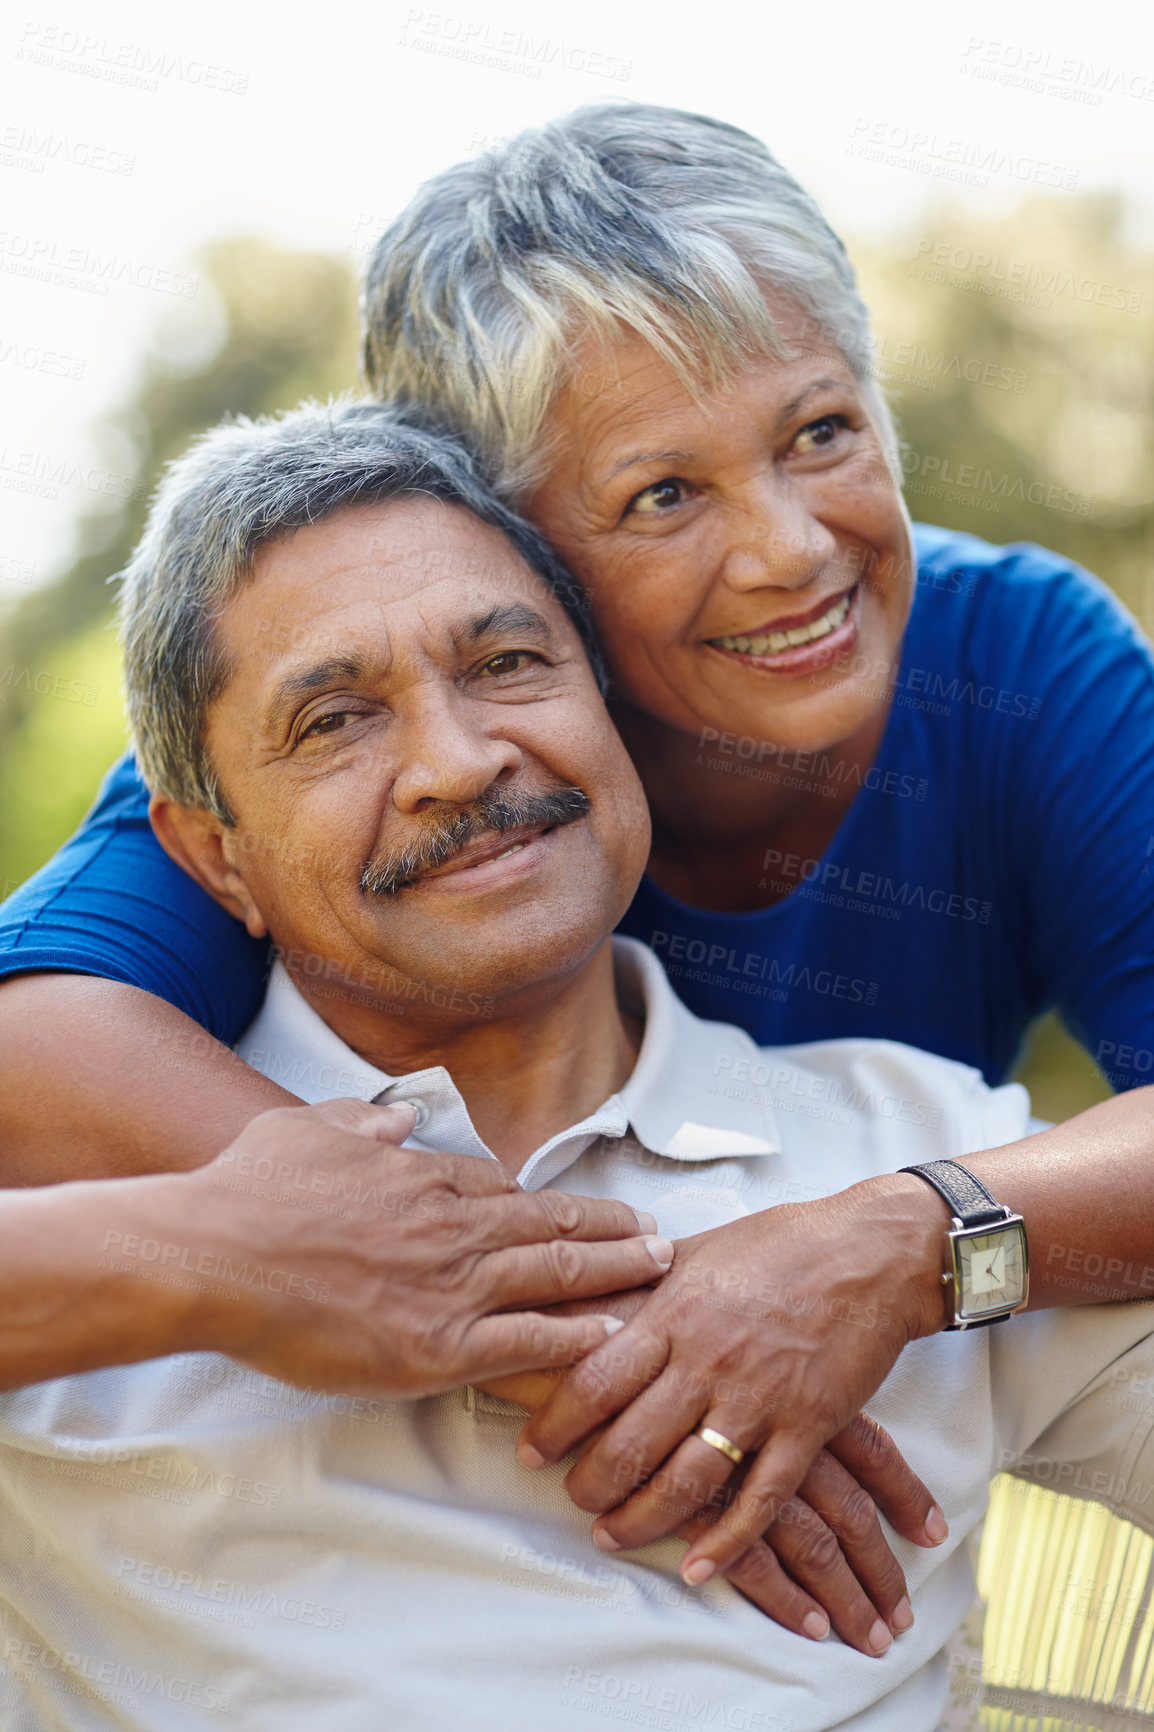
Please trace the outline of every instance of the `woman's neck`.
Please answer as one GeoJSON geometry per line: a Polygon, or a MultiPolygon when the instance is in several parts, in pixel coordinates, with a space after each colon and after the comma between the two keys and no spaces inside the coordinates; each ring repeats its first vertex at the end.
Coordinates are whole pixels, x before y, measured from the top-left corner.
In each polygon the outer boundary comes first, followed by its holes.
{"type": "Polygon", "coordinates": [[[748,912],[779,902],[801,883],[803,862],[820,859],[835,836],[878,753],[888,720],[889,706],[883,706],[856,735],[811,752],[763,745],[753,757],[739,757],[736,741],[727,748],[724,736],[708,744],[621,703],[613,707],[614,719],[635,762],[648,797],[653,823],[653,840],[648,869],[651,877],[667,892],[694,906],[720,912],[748,912]]]}

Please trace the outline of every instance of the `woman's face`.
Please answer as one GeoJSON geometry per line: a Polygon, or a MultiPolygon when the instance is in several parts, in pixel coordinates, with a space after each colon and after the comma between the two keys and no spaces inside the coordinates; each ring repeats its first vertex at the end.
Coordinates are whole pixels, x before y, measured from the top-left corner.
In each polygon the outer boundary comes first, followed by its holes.
{"type": "Polygon", "coordinates": [[[869,413],[845,359],[789,304],[770,300],[785,354],[753,365],[725,389],[696,402],[666,363],[639,337],[607,349],[591,341],[580,349],[547,426],[559,457],[521,508],[551,540],[586,587],[619,697],[684,734],[714,729],[802,750],[819,750],[852,737],[883,710],[909,609],[914,574],[908,520],[869,413]]]}

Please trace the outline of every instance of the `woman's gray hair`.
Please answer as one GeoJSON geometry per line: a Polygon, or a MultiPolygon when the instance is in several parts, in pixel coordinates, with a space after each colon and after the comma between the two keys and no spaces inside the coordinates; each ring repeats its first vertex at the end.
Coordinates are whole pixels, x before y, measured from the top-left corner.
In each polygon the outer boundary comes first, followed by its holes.
{"type": "Polygon", "coordinates": [[[206,432],[164,472],[140,543],[120,577],[126,690],[139,763],[149,787],[185,805],[205,807],[226,823],[234,822],[205,748],[208,708],[226,685],[232,671],[214,628],[224,610],[251,574],[254,557],[261,545],[351,505],[371,505],[415,494],[459,505],[499,531],[572,617],[604,690],[604,678],[583,594],[543,538],[481,484],[469,454],[449,438],[420,429],[389,406],[346,400],[326,405],[310,403],[280,416],[237,420],[206,432]]]}
{"type": "Polygon", "coordinates": [[[782,352],[763,292],[777,288],[810,316],[818,335],[838,348],[860,385],[892,468],[897,464],[897,436],[873,367],[869,320],[848,255],[815,203],[761,142],[734,126],[691,113],[636,103],[588,106],[433,177],[381,237],[369,264],[363,289],[364,369],[370,389],[383,400],[416,406],[425,420],[466,440],[497,492],[514,501],[539,479],[550,458],[541,433],[552,398],[566,378],[573,341],[586,331],[614,340],[628,327],[650,342],[694,392],[725,383],[755,360],[782,352]]]}

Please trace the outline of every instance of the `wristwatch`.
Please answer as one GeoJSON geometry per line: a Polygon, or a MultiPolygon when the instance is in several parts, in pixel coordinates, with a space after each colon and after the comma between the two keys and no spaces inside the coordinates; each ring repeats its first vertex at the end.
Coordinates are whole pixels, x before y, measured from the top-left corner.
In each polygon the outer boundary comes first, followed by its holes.
{"type": "Polygon", "coordinates": [[[1029,1289],[1027,1236],[1023,1218],[996,1201],[982,1183],[956,1160],[943,1160],[900,1169],[919,1177],[939,1192],[954,1216],[948,1232],[949,1266],[942,1277],[942,1285],[953,1288],[954,1317],[946,1328],[960,1330],[1001,1321],[1026,1305],[1029,1289]]]}

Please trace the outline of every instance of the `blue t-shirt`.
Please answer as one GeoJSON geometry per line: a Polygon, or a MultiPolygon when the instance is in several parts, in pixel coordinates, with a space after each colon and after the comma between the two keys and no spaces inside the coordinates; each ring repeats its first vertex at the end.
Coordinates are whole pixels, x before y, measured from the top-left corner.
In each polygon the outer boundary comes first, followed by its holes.
{"type": "MultiPolygon", "coordinates": [[[[684,1000],[703,1017],[738,1023],[763,1045],[862,1035],[904,1041],[979,1067],[992,1083],[1005,1078],[1031,1019],[1055,1005],[1119,1090],[1154,1080],[1154,651],[1105,585],[1068,562],[1032,545],[999,548],[954,532],[918,527],[918,582],[891,714],[879,753],[823,858],[809,861],[770,851],[764,866],[767,894],[786,884],[793,893],[757,913],[719,914],[687,907],[646,879],[621,928],[654,947],[684,1000]]],[[[261,1004],[269,954],[168,859],[149,831],[145,794],[130,758],[115,766],[81,831],[0,909],[0,973],[66,969],[125,981],[167,999],[227,1043],[236,1041],[261,1004]]],[[[797,788],[822,767],[815,757],[783,753],[753,741],[724,737],[701,750],[717,772],[797,788]]]]}

